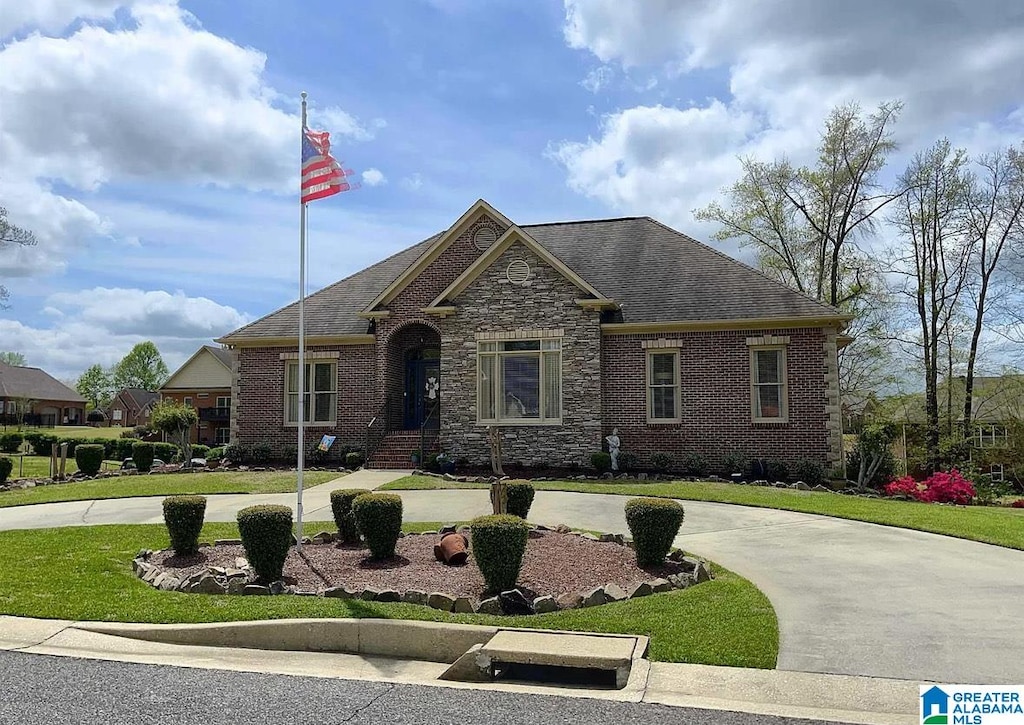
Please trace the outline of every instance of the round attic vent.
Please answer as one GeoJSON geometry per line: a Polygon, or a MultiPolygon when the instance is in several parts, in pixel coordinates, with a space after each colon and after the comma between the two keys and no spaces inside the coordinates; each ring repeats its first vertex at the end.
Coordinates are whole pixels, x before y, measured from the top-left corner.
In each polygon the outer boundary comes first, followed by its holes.
{"type": "Polygon", "coordinates": [[[508,267],[506,273],[508,280],[514,284],[520,285],[526,282],[529,278],[531,270],[527,262],[521,259],[516,259],[511,262],[508,267]]]}
{"type": "Polygon", "coordinates": [[[487,226],[485,226],[478,229],[473,236],[473,240],[474,244],[479,250],[484,251],[490,247],[497,239],[497,235],[494,229],[487,226]]]}

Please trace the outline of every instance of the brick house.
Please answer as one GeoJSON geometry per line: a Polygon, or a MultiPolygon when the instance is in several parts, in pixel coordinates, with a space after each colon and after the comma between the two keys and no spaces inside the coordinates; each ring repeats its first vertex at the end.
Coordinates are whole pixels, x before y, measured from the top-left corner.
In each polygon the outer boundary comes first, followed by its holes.
{"type": "Polygon", "coordinates": [[[201,443],[207,445],[223,445],[229,443],[232,370],[232,356],[230,351],[219,347],[203,346],[172,374],[159,391],[162,400],[170,400],[195,408],[200,419],[191,436],[192,443],[201,443]]]}
{"type": "Polygon", "coordinates": [[[78,393],[39,368],[9,365],[0,361],[0,420],[5,425],[15,425],[23,422],[30,425],[52,426],[59,425],[77,425],[85,423],[86,400],[78,393]]]}
{"type": "MultiPolygon", "coordinates": [[[[482,465],[488,460],[487,425],[501,428],[505,461],[527,465],[586,465],[615,427],[623,444],[643,465],[654,452],[702,454],[712,465],[734,449],[751,456],[839,463],[841,448],[837,353],[846,319],[841,314],[648,217],[518,226],[481,199],[445,231],[311,295],[306,302],[308,442],[330,432],[352,448],[370,448],[372,465],[409,465],[408,453],[419,446],[421,428],[429,446],[482,465]]],[[[294,443],[297,402],[297,304],[292,304],[219,339],[234,352],[231,437],[240,443],[268,442],[280,450],[294,443]]]]}
{"type": "Polygon", "coordinates": [[[153,405],[159,400],[159,393],[136,388],[124,388],[116,394],[109,405],[108,424],[127,428],[148,425],[153,405]]]}

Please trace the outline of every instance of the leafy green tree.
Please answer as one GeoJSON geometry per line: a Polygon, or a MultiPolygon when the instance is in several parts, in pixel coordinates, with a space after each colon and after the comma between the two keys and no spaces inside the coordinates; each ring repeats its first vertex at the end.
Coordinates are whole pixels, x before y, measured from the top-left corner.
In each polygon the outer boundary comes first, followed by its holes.
{"type": "MultiPolygon", "coordinates": [[[[33,232],[19,227],[8,222],[7,218],[8,212],[6,208],[0,206],[0,249],[12,244],[24,246],[31,246],[36,245],[37,241],[33,232]]],[[[9,296],[7,289],[2,285],[0,285],[0,308],[6,307],[5,303],[9,296]]]]}
{"type": "Polygon", "coordinates": [[[116,391],[112,371],[106,370],[99,364],[94,364],[84,371],[79,377],[74,386],[77,391],[88,400],[92,408],[97,409],[102,408],[109,404],[116,391]]]}
{"type": "Polygon", "coordinates": [[[154,406],[150,421],[152,427],[166,434],[170,440],[178,446],[181,452],[181,459],[186,467],[190,465],[191,457],[191,429],[198,424],[198,413],[190,406],[186,406],[171,400],[164,400],[154,406]]]}
{"type": "Polygon", "coordinates": [[[169,376],[169,371],[154,343],[150,341],[146,341],[136,344],[133,348],[114,368],[114,383],[116,389],[133,388],[156,391],[164,384],[169,376]]]}
{"type": "Polygon", "coordinates": [[[27,364],[25,356],[22,353],[9,351],[7,352],[0,352],[0,361],[9,365],[16,366],[24,366],[27,364]]]}

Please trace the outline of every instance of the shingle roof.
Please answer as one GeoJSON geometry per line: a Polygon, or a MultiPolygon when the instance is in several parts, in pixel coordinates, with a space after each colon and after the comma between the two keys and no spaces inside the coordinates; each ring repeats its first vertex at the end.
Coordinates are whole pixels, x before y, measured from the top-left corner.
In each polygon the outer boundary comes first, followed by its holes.
{"type": "Polygon", "coordinates": [[[145,389],[125,388],[118,394],[127,396],[140,410],[151,403],[157,400],[160,396],[158,392],[143,390],[145,389]]]}
{"type": "Polygon", "coordinates": [[[0,362],[0,396],[11,398],[24,398],[43,401],[48,400],[67,402],[86,403],[85,398],[78,393],[39,368],[14,366],[0,362]]]}
{"type": "MultiPolygon", "coordinates": [[[[646,216],[521,226],[523,230],[603,294],[617,301],[621,307],[623,322],[709,321],[772,318],[826,318],[840,315],[835,309],[801,294],[730,257],[646,216]]],[[[306,300],[307,334],[328,336],[366,333],[368,323],[355,315],[430,248],[440,233],[385,260],[317,292],[306,300]]],[[[220,338],[229,344],[235,338],[268,337],[294,337],[297,326],[297,302],[220,338]]]]}
{"type": "Polygon", "coordinates": [[[230,351],[221,347],[216,347],[208,345],[204,345],[204,348],[212,354],[230,370],[232,364],[231,353],[230,351]]]}

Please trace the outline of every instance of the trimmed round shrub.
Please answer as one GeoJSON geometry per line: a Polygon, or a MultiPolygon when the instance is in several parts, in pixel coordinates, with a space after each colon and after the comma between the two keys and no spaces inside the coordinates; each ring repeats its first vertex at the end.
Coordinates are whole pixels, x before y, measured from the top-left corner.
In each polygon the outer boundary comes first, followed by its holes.
{"type": "Polygon", "coordinates": [[[684,474],[688,476],[701,477],[708,475],[710,468],[706,459],[698,453],[692,452],[685,455],[682,460],[682,467],[684,474]]]}
{"type": "Polygon", "coordinates": [[[209,461],[216,461],[221,460],[224,456],[224,447],[214,447],[209,449],[206,455],[206,459],[209,461]]]}
{"type": "Polygon", "coordinates": [[[489,592],[500,592],[514,588],[520,571],[528,539],[530,526],[521,518],[510,514],[484,516],[474,519],[471,523],[471,546],[473,556],[485,580],[489,592]]]}
{"type": "Polygon", "coordinates": [[[252,463],[259,464],[263,464],[269,462],[273,456],[273,447],[268,443],[264,442],[260,442],[252,445],[249,452],[249,459],[252,463]]]}
{"type": "Polygon", "coordinates": [[[28,440],[32,448],[33,455],[49,457],[51,455],[52,445],[58,442],[58,437],[47,434],[35,434],[30,437],[26,435],[26,440],[28,440]]]}
{"type": "Polygon", "coordinates": [[[24,440],[24,436],[21,434],[16,432],[12,432],[0,435],[0,452],[9,453],[17,453],[24,440]]]}
{"type": "Polygon", "coordinates": [[[175,444],[164,442],[157,442],[153,444],[154,448],[154,456],[167,463],[172,462],[179,454],[179,449],[175,444]]]}
{"type": "Polygon", "coordinates": [[[137,441],[132,444],[132,459],[137,469],[141,472],[148,472],[152,466],[155,455],[153,443],[137,441]]]}
{"type": "Polygon", "coordinates": [[[169,496],[163,500],[163,511],[164,519],[169,535],[172,548],[180,555],[188,555],[197,553],[199,549],[198,543],[201,530],[203,525],[207,500],[204,496],[192,495],[169,496]]]}
{"type": "Polygon", "coordinates": [[[811,459],[798,459],[794,466],[794,473],[798,480],[801,480],[810,485],[822,485],[825,479],[825,467],[822,462],[811,459]]]}
{"type": "Polygon", "coordinates": [[[81,444],[76,447],[75,454],[75,460],[80,471],[86,475],[96,475],[101,468],[104,457],[105,449],[103,444],[81,444]]]}
{"type": "Polygon", "coordinates": [[[362,465],[364,461],[364,457],[362,453],[358,451],[350,451],[345,456],[345,464],[347,468],[355,469],[362,465]]]}
{"type": "Polygon", "coordinates": [[[766,468],[766,477],[769,482],[786,482],[789,477],[789,468],[785,461],[777,459],[772,459],[767,461],[766,468]]]}
{"type": "Polygon", "coordinates": [[[106,421],[106,416],[102,411],[98,410],[92,410],[88,412],[86,418],[87,422],[92,423],[100,423],[106,421]]]}
{"type": "Polygon", "coordinates": [[[368,493],[356,497],[351,504],[357,527],[368,547],[373,559],[386,559],[394,556],[396,546],[401,530],[403,510],[402,500],[399,495],[391,494],[368,493]]]}
{"type": "Polygon", "coordinates": [[[364,489],[339,489],[331,491],[330,497],[333,516],[342,542],[346,544],[355,544],[359,542],[359,530],[357,526],[355,516],[352,509],[353,503],[357,497],[370,493],[364,489]]]}
{"type": "Polygon", "coordinates": [[[206,458],[210,450],[209,446],[200,444],[196,444],[191,447],[191,451],[192,457],[197,458],[206,458]]]}
{"type": "Polygon", "coordinates": [[[677,535],[684,518],[684,507],[675,500],[652,498],[635,498],[628,501],[625,506],[625,517],[634,542],[638,565],[643,566],[651,566],[661,564],[671,549],[673,540],[677,535]]]}
{"type": "Polygon", "coordinates": [[[600,473],[608,472],[611,468],[611,459],[610,454],[603,452],[596,452],[591,455],[591,466],[600,473]]]}
{"type": "Polygon", "coordinates": [[[241,444],[230,444],[224,447],[224,457],[236,464],[241,464],[248,463],[250,459],[250,452],[249,447],[241,444]]]}
{"type": "Polygon", "coordinates": [[[651,454],[650,460],[651,466],[656,472],[663,473],[669,470],[669,469],[673,464],[673,460],[671,454],[664,452],[656,452],[651,454]]]}
{"type": "Polygon", "coordinates": [[[531,483],[523,481],[513,481],[507,483],[506,487],[507,491],[507,512],[522,519],[526,519],[533,502],[535,495],[535,489],[531,483]]]}
{"type": "Polygon", "coordinates": [[[127,458],[132,458],[133,454],[132,448],[135,443],[140,441],[138,439],[131,437],[117,439],[115,442],[114,451],[114,459],[122,461],[127,458]]]}
{"type": "Polygon", "coordinates": [[[749,468],[749,461],[747,455],[741,451],[730,451],[722,456],[721,473],[724,477],[730,477],[734,474],[746,474],[749,468]]]}
{"type": "Polygon", "coordinates": [[[281,505],[256,505],[240,510],[236,516],[241,539],[248,560],[262,583],[267,584],[281,579],[286,558],[293,541],[292,530],[292,512],[289,507],[281,505]]]}
{"type": "Polygon", "coordinates": [[[13,462],[10,458],[4,457],[0,457],[0,484],[3,484],[9,477],[13,469],[13,462]]]}
{"type": "Polygon", "coordinates": [[[618,456],[618,467],[620,471],[635,471],[638,463],[638,458],[637,454],[627,451],[621,451],[618,456]]]}

